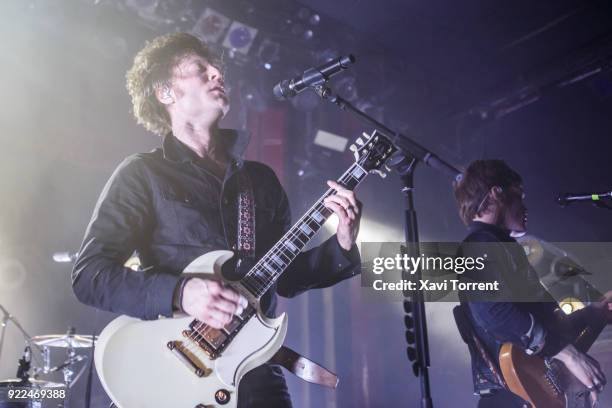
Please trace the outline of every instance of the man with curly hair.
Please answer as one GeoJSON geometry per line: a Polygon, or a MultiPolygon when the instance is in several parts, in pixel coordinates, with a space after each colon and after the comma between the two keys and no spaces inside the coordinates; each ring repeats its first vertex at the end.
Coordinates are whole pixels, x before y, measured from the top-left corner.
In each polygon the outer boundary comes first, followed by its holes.
{"type": "MultiPolygon", "coordinates": [[[[183,312],[217,329],[225,327],[235,314],[240,314],[247,304],[243,295],[217,281],[198,278],[181,278],[181,271],[195,258],[212,250],[236,248],[238,236],[238,198],[241,189],[238,178],[243,171],[249,176],[255,203],[255,257],[261,257],[292,226],[287,195],[272,170],[262,163],[242,160],[238,132],[219,128],[219,122],[229,110],[229,101],[219,61],[199,39],[183,32],[157,37],[138,53],[127,75],[127,85],[137,122],[163,138],[162,147],[151,152],[132,155],[122,162],[108,181],[97,203],[73,271],[73,290],[80,301],[101,309],[145,319],[156,319],[161,316],[171,317],[177,311],[183,312]],[[124,263],[134,252],[138,253],[143,271],[136,272],[124,267],[124,263]]],[[[353,192],[330,180],[329,184],[337,193],[326,199],[325,205],[339,217],[337,233],[318,247],[301,253],[261,299],[261,310],[271,317],[275,314],[276,294],[290,298],[307,289],[326,287],[358,273],[360,258],[355,244],[362,209],[353,192]]],[[[247,373],[240,383],[239,407],[290,407],[291,403],[283,375],[279,366],[265,364],[247,373]]]]}

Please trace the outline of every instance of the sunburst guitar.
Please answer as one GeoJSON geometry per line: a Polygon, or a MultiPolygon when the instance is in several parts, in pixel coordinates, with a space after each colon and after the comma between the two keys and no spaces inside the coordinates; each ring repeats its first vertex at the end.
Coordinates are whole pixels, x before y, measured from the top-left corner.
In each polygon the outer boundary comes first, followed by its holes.
{"type": "MultiPolygon", "coordinates": [[[[501,348],[499,357],[500,367],[507,385],[512,392],[531,404],[531,408],[591,408],[593,405],[590,399],[590,393],[581,382],[570,373],[562,362],[555,359],[546,360],[534,355],[528,355],[520,348],[510,343],[504,343],[501,348]]],[[[606,325],[604,321],[595,321],[583,328],[573,343],[578,350],[586,353],[606,325]]]]}

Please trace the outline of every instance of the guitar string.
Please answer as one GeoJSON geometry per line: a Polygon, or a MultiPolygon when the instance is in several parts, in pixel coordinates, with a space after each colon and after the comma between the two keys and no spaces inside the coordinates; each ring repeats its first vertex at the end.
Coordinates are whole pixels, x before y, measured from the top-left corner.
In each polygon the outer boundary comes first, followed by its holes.
{"type": "MultiPolygon", "coordinates": [[[[206,340],[207,335],[211,334],[211,332],[218,331],[227,336],[232,332],[226,329],[227,333],[221,329],[214,329],[200,321],[196,320],[194,325],[195,336],[191,336],[194,340],[199,341],[203,339],[206,340]]],[[[294,255],[294,259],[292,259],[286,255],[285,251],[279,247],[274,246],[268,255],[283,255],[289,259],[286,266],[295,259],[299,253],[298,250],[295,254],[292,250],[290,254],[294,255]]],[[[302,219],[306,220],[310,219],[316,224],[318,229],[322,226],[329,216],[330,215],[325,215],[325,221],[321,224],[314,220],[311,215],[313,211],[308,211],[295,225],[307,223],[307,221],[302,221],[302,219]]],[[[304,246],[311,237],[310,237],[304,233],[306,235],[307,241],[303,243],[298,235],[299,227],[297,228],[293,228],[287,233],[288,237],[292,238],[291,241],[295,238],[300,242],[300,245],[304,246]]],[[[330,214],[332,213],[321,202],[320,198],[313,207],[315,211],[321,212],[322,211],[326,211],[330,214]]],[[[260,296],[267,291],[272,284],[262,287],[254,288],[256,291],[255,295],[260,296]]],[[[347,171],[348,174],[343,175],[339,180],[341,182],[346,182],[350,180],[343,180],[344,176],[348,176],[349,179],[352,178],[356,180],[358,184],[363,178],[361,179],[354,177],[351,172],[347,171]]],[[[271,273],[269,276],[264,269],[259,270],[268,278],[274,278],[280,273],[271,273]]],[[[263,265],[263,262],[259,262],[254,266],[253,270],[263,265]]],[[[329,189],[323,196],[322,199],[329,195],[333,190],[329,189]]],[[[253,274],[248,275],[252,277],[255,275],[253,274]]],[[[265,255],[262,259],[267,259],[265,255]]]]}
{"type": "MultiPolygon", "coordinates": [[[[332,212],[321,202],[328,196],[336,190],[329,189],[295,224],[275,246],[271,248],[269,252],[261,258],[248,274],[243,278],[246,282],[241,282],[249,289],[255,289],[255,295],[259,296],[267,291],[272,286],[264,280],[274,278],[278,273],[273,272],[267,274],[266,269],[263,265],[267,259],[274,255],[285,254],[285,250],[281,246],[285,247],[293,255],[293,259],[285,255],[290,260],[287,264],[293,261],[297,256],[302,248],[296,248],[295,252],[288,248],[285,242],[289,240],[283,238],[290,238],[291,243],[294,243],[293,239],[296,238],[300,243],[299,245],[303,247],[314,235],[310,236],[302,230],[303,233],[306,237],[306,242],[302,242],[299,235],[302,226],[307,224],[310,229],[309,221],[312,221],[317,227],[317,231],[325,222],[332,212]],[[315,212],[322,213],[329,212],[324,218],[324,222],[320,224],[311,216],[315,212]],[[258,272],[262,272],[264,276],[261,279],[258,272]],[[252,278],[250,282],[247,278],[252,278]]],[[[358,168],[362,171],[362,175],[367,175],[367,172],[358,163],[354,163],[338,180],[341,183],[346,183],[352,178],[358,181],[353,188],[355,188],[364,177],[360,179],[354,176],[355,169],[358,168]]]]}
{"type": "MultiPolygon", "coordinates": [[[[300,243],[299,245],[303,246],[315,235],[309,236],[304,232],[307,238],[306,242],[302,242],[299,235],[301,226],[308,223],[308,220],[313,221],[319,229],[325,222],[319,224],[311,215],[316,211],[320,213],[323,211],[331,212],[322,202],[326,197],[332,194],[335,190],[329,189],[295,224],[279,241],[268,253],[261,258],[253,268],[244,278],[255,276],[257,272],[257,268],[261,268],[266,259],[272,257],[269,255],[277,255],[285,251],[280,246],[286,246],[286,237],[293,243],[293,238],[297,238],[300,243]]],[[[351,180],[344,180],[345,177],[356,179],[358,185],[360,180],[353,175],[353,166],[338,179],[342,184],[351,180]]],[[[268,290],[271,285],[265,285],[254,288],[260,292],[268,290]]],[[[266,278],[273,278],[275,274],[266,274],[265,270],[261,270],[266,278]]],[[[296,258],[300,251],[295,252],[288,248],[291,254],[296,258]]],[[[329,215],[325,216],[325,220],[329,215]]],[[[301,250],[303,248],[296,248],[301,250]]],[[[292,258],[290,262],[294,260],[292,258]]]]}
{"type": "MultiPolygon", "coordinates": [[[[327,219],[333,212],[323,205],[320,198],[313,206],[300,220],[297,224],[308,225],[308,227],[312,229],[308,221],[312,221],[316,226],[317,230],[310,237],[306,232],[302,231],[303,235],[305,235],[307,239],[305,243],[301,242],[300,231],[301,227],[293,228],[286,234],[290,237],[292,236],[298,240],[302,246],[299,251],[294,252],[290,250],[292,255],[297,256],[303,247],[318,231],[327,220],[327,219]],[[312,216],[313,211],[329,213],[325,215],[325,220],[321,223],[317,222],[312,216]]],[[[284,251],[278,244],[272,248],[268,254],[264,255],[252,270],[256,272],[247,274],[247,276],[253,276],[258,272],[263,272],[263,275],[269,280],[274,279],[281,274],[285,270],[272,272],[270,274],[266,273],[266,268],[260,269],[256,269],[262,267],[269,255],[278,255],[284,251]]],[[[266,292],[272,286],[273,281],[258,288],[258,296],[266,292]]],[[[356,177],[350,172],[346,177],[355,179],[357,182],[355,188],[364,177],[360,179],[356,177]]],[[[284,246],[284,241],[280,239],[279,243],[284,246]]],[[[342,180],[342,176],[339,181],[346,182],[350,180],[342,180]]],[[[330,191],[329,191],[322,197],[325,198],[330,191]]]]}
{"type": "MultiPolygon", "coordinates": [[[[285,235],[289,238],[291,238],[291,243],[295,237],[299,241],[302,248],[297,248],[295,253],[290,250],[292,255],[294,256],[293,259],[287,256],[284,250],[277,244],[254,266],[252,270],[256,271],[259,266],[261,268],[264,262],[261,260],[271,257],[270,255],[285,255],[290,261],[286,263],[286,267],[295,259],[303,247],[311,239],[305,233],[307,240],[303,243],[298,235],[300,227],[297,226],[300,224],[305,224],[304,220],[310,219],[320,228],[331,214],[331,212],[321,201],[336,190],[329,189],[298,221],[285,235]],[[329,212],[322,224],[313,219],[311,215],[315,211],[321,212],[324,211],[329,212]]],[[[207,335],[214,331],[220,331],[225,335],[227,334],[221,330],[223,329],[215,329],[196,319],[194,326],[194,331],[196,334],[196,340],[205,340],[207,335]]],[[[357,182],[353,189],[364,179],[367,172],[362,168],[364,177],[358,178],[353,175],[355,164],[338,179],[342,183],[346,183],[352,178],[357,182]],[[344,180],[345,176],[349,179],[344,180]]],[[[258,297],[262,295],[272,286],[273,281],[265,286],[254,287],[255,291],[254,295],[258,297]]],[[[270,275],[266,274],[265,267],[259,271],[263,272],[264,276],[270,279],[274,279],[282,273],[270,273],[270,275]]],[[[255,277],[255,273],[250,273],[245,276],[241,282],[244,286],[247,277],[255,277]]],[[[282,239],[278,241],[282,244],[286,241],[282,239]]],[[[252,282],[256,285],[256,280],[252,282]]],[[[257,280],[261,280],[259,276],[257,280]]],[[[230,334],[229,330],[226,331],[230,334]]]]}
{"type": "MultiPolygon", "coordinates": [[[[289,259],[285,264],[285,268],[297,257],[303,248],[328,219],[332,212],[321,202],[327,197],[336,191],[330,188],[323,195],[294,225],[268,253],[264,255],[251,270],[256,272],[258,267],[262,267],[263,263],[263,259],[269,258],[273,255],[283,255],[289,259]],[[307,240],[303,243],[298,235],[301,225],[298,228],[298,224],[305,224],[307,219],[311,220],[317,225],[317,229],[310,237],[305,233],[307,240]],[[286,253],[279,245],[284,245],[285,237],[290,238],[292,243],[294,238],[299,241],[302,248],[296,247],[296,252],[291,251],[292,258],[287,256],[286,253]],[[310,215],[315,211],[321,213],[322,210],[330,213],[330,214],[324,217],[324,222],[320,224],[310,215]],[[316,207],[321,206],[321,208],[316,207]]],[[[223,335],[228,336],[223,329],[215,329],[204,323],[194,318],[192,334],[191,335],[192,339],[196,341],[206,340],[206,336],[212,332],[216,331],[220,331],[223,335]]],[[[338,180],[341,183],[347,183],[352,177],[357,183],[352,187],[353,189],[369,174],[358,163],[354,163],[338,180]],[[355,168],[359,168],[362,172],[363,177],[359,178],[353,175],[355,168]]],[[[272,286],[273,281],[267,284],[252,287],[255,291],[254,295],[258,297],[264,294],[272,286]]],[[[281,274],[284,270],[279,273],[270,272],[270,275],[266,274],[265,267],[259,270],[266,277],[270,279],[274,279],[281,274]]],[[[255,277],[257,272],[249,273],[239,282],[245,286],[248,277],[255,277]]],[[[228,329],[227,333],[232,333],[228,329]]],[[[256,284],[255,280],[252,284],[256,284]]]]}

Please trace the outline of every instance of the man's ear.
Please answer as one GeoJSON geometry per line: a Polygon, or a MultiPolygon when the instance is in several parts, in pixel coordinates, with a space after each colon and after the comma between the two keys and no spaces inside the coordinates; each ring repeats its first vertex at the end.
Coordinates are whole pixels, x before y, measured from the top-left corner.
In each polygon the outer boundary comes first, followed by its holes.
{"type": "Polygon", "coordinates": [[[503,188],[499,186],[493,186],[490,191],[491,195],[496,201],[500,201],[502,200],[503,188]]]}
{"type": "Polygon", "coordinates": [[[165,105],[169,105],[173,103],[174,103],[174,93],[170,87],[171,86],[165,85],[160,86],[155,88],[155,93],[157,100],[161,103],[165,105]]]}

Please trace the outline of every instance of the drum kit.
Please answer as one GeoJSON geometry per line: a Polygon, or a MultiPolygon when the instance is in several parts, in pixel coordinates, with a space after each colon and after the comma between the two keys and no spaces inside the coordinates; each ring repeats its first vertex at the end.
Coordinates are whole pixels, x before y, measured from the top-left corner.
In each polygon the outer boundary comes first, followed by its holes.
{"type": "Polygon", "coordinates": [[[77,382],[87,367],[92,354],[91,349],[97,340],[94,336],[77,334],[73,328],[69,328],[66,334],[30,336],[23,328],[16,318],[0,304],[0,311],[3,315],[0,328],[0,357],[2,352],[6,329],[9,321],[19,330],[25,339],[25,348],[22,358],[18,360],[17,378],[0,381],[0,408],[44,408],[49,407],[60,408],[67,408],[71,389],[77,382]],[[62,372],[63,378],[62,382],[55,382],[44,379],[57,372],[62,372]],[[61,362],[55,365],[51,364],[59,357],[61,362]]]}

